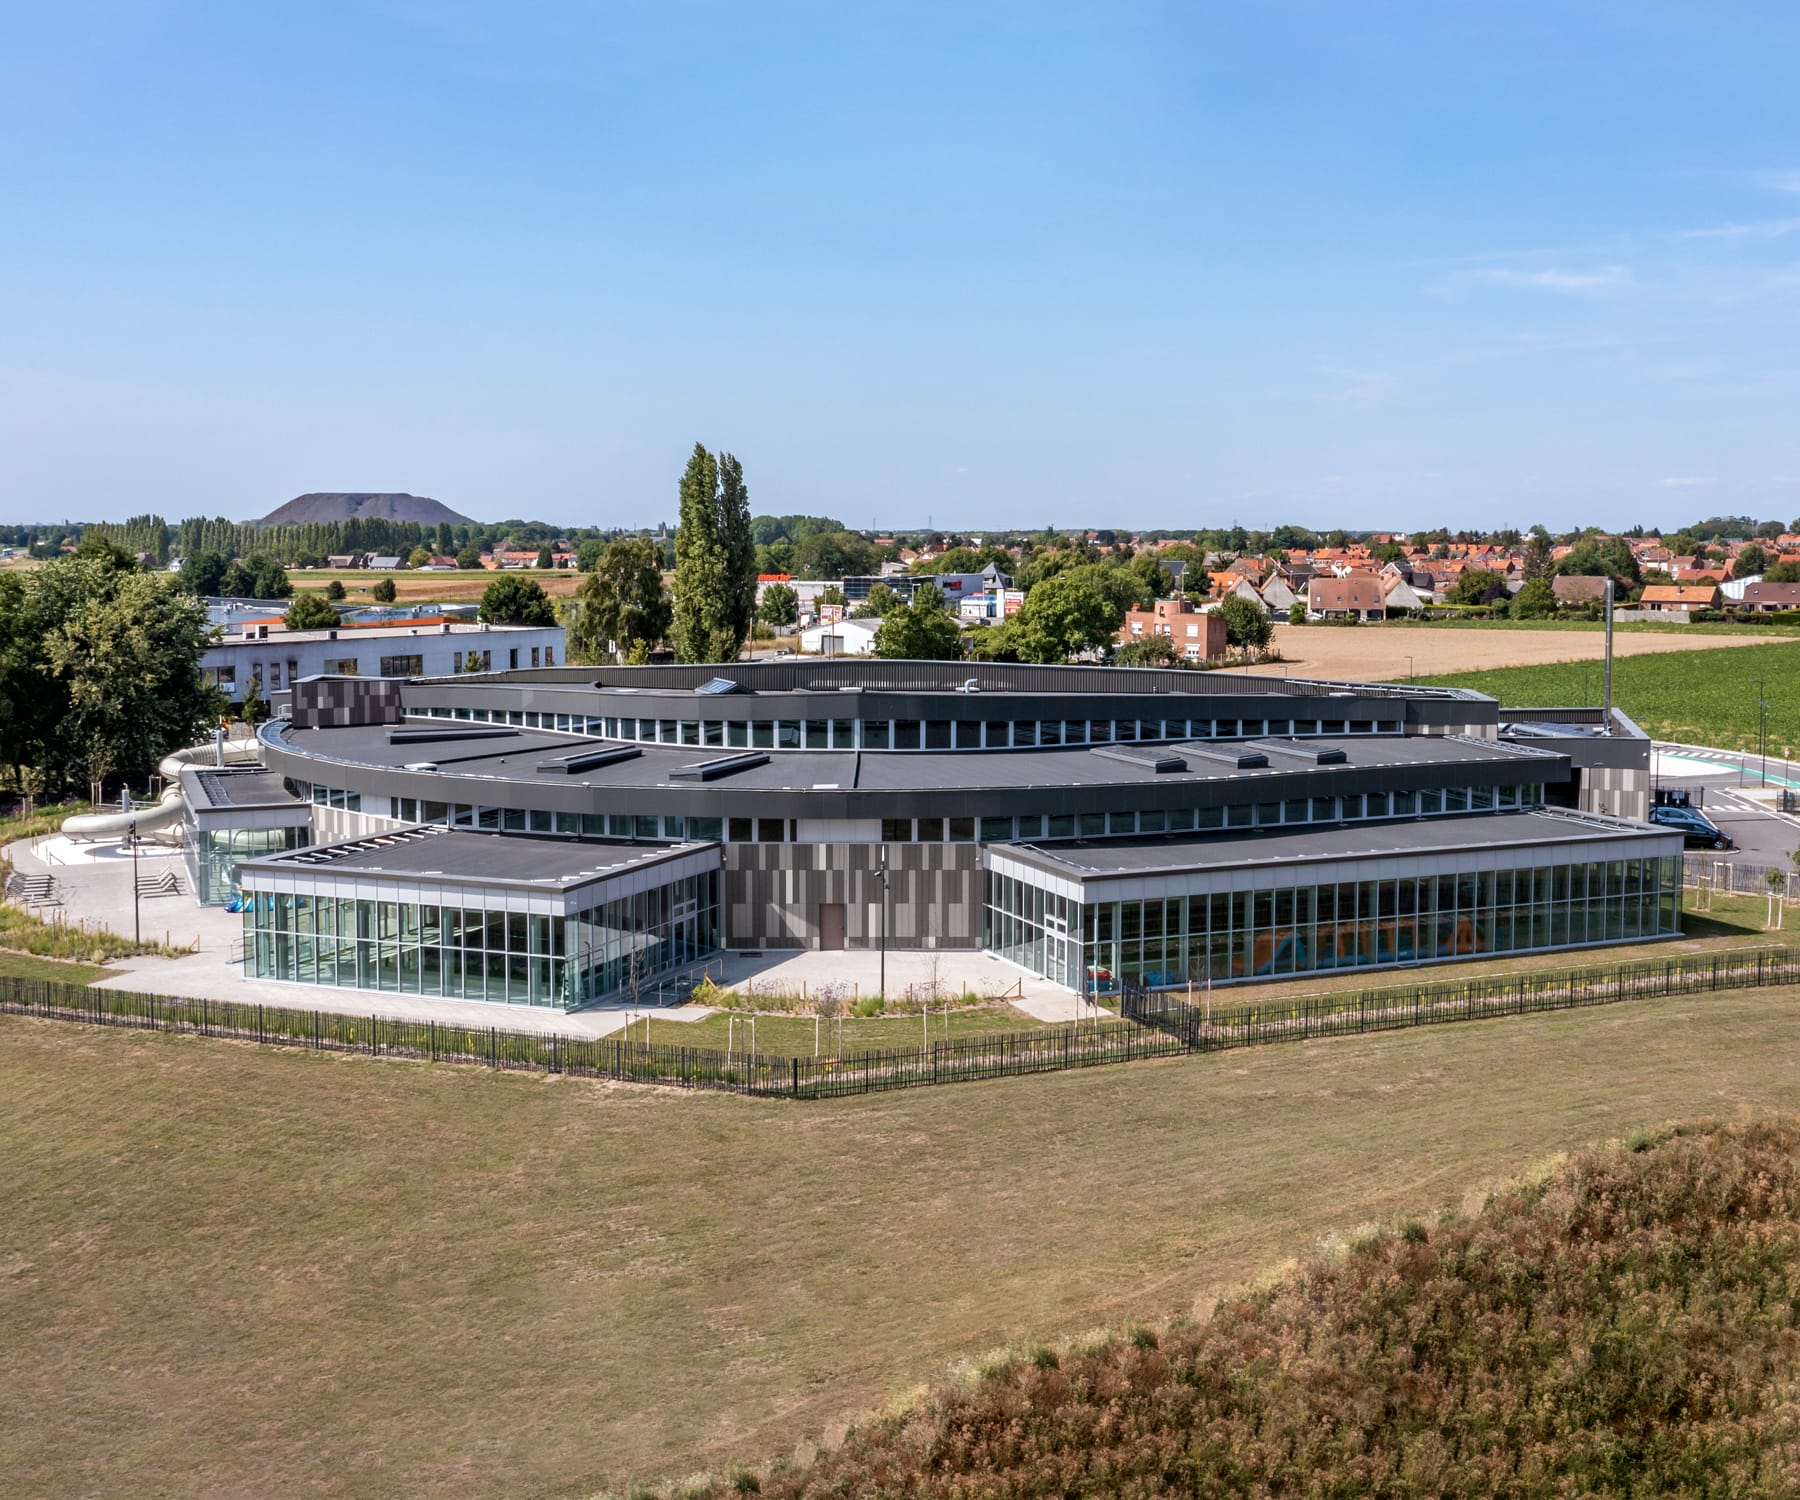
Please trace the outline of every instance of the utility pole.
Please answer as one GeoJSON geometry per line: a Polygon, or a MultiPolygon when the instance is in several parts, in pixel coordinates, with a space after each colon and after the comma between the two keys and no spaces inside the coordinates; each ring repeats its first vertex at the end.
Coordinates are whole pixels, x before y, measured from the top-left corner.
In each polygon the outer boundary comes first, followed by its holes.
{"type": "Polygon", "coordinates": [[[129,826],[133,860],[134,910],[134,946],[141,946],[141,915],[140,911],[141,891],[139,880],[139,842],[135,818],[129,826]]]}

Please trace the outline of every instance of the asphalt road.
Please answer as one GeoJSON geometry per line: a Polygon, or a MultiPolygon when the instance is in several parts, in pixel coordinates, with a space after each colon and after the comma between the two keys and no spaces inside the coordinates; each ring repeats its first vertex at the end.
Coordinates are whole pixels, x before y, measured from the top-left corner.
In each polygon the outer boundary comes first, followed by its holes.
{"type": "MultiPolygon", "coordinates": [[[[1792,869],[1791,855],[1800,845],[1800,817],[1779,812],[1744,795],[1764,785],[1765,766],[1761,758],[1712,748],[1658,742],[1655,746],[1654,781],[1658,787],[1693,789],[1701,811],[1733,839],[1739,848],[1713,857],[1744,864],[1792,869]]],[[[1771,757],[1766,762],[1767,787],[1786,786],[1800,791],[1800,765],[1771,757]]]]}

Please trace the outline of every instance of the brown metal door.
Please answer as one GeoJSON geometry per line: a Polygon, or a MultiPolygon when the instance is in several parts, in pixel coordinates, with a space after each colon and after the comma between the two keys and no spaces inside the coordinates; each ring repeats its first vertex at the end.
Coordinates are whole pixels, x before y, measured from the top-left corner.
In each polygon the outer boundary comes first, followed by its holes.
{"type": "Polygon", "coordinates": [[[841,950],[845,948],[846,909],[844,903],[821,903],[818,909],[819,946],[820,950],[841,950]]]}

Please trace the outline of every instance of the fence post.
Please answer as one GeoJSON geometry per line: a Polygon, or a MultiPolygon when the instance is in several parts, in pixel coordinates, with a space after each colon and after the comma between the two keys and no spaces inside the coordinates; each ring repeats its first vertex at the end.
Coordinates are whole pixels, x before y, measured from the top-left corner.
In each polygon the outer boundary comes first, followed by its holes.
{"type": "Polygon", "coordinates": [[[792,1070],[792,1098],[799,1099],[799,1058],[796,1056],[791,1058],[792,1070]]]}

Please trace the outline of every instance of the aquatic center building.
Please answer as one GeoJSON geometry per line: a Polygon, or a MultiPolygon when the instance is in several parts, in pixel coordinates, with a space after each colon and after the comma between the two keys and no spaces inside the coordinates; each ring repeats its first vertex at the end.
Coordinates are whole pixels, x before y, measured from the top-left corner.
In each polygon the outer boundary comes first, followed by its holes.
{"type": "Polygon", "coordinates": [[[563,668],[400,681],[317,678],[294,685],[290,715],[261,727],[264,766],[310,814],[310,843],[241,861],[248,972],[258,977],[571,1007],[610,997],[724,948],[984,948],[1071,989],[1182,985],[1659,938],[1677,931],[1681,838],[1648,823],[1649,741],[1624,715],[1579,708],[1506,715],[1493,699],[1466,691],[1167,670],[919,662],[794,660],[714,666],[563,668]]]}

